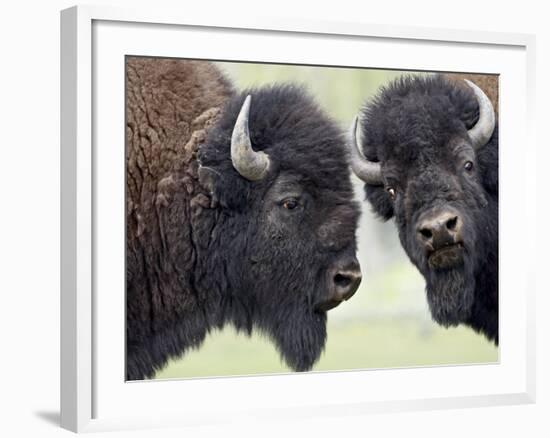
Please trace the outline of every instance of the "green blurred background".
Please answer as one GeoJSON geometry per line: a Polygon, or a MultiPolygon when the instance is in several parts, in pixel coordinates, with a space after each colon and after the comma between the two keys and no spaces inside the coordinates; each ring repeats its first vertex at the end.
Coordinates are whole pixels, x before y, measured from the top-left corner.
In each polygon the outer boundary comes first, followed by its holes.
{"type": "MultiPolygon", "coordinates": [[[[498,348],[468,328],[464,327],[446,329],[437,325],[431,320],[425,296],[423,279],[410,262],[401,248],[393,222],[383,223],[377,219],[364,199],[362,184],[353,176],[357,199],[361,201],[363,212],[358,233],[359,259],[363,274],[363,280],[359,289],[352,299],[328,313],[328,339],[325,350],[313,371],[379,368],[498,362],[498,348]]],[[[418,73],[380,70],[219,62],[218,67],[222,68],[238,89],[290,81],[304,84],[326,110],[346,129],[366,99],[373,95],[380,86],[403,74],[422,74],[418,73]]],[[[251,337],[236,333],[233,328],[227,326],[224,330],[211,333],[199,349],[187,352],[183,357],[172,361],[154,377],[158,379],[276,373],[290,372],[269,340],[256,333],[251,337]]]]}

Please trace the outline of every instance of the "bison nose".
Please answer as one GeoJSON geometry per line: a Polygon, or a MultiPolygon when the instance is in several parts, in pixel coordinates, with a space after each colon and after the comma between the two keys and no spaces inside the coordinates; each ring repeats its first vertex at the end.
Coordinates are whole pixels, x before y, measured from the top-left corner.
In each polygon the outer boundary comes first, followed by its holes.
{"type": "Polygon", "coordinates": [[[459,214],[453,209],[445,209],[432,212],[426,215],[419,220],[419,224],[417,230],[419,240],[428,251],[434,251],[446,246],[460,242],[461,238],[462,220],[459,214]]]}
{"type": "Polygon", "coordinates": [[[356,258],[354,257],[338,262],[329,272],[329,290],[328,295],[324,301],[316,305],[316,310],[321,311],[327,311],[337,306],[354,295],[358,288],[361,282],[362,276],[359,264],[356,258]]]}

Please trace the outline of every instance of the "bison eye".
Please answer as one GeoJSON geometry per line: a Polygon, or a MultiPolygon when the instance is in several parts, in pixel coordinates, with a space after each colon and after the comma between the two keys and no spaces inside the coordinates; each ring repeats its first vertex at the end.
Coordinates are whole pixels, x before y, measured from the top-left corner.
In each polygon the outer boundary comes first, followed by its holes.
{"type": "Polygon", "coordinates": [[[282,205],[285,209],[290,210],[294,210],[299,204],[297,200],[293,198],[291,198],[284,201],[283,201],[282,205]]]}
{"type": "Polygon", "coordinates": [[[473,169],[473,165],[474,166],[472,161],[467,161],[464,165],[464,169],[469,172],[473,169]]]}
{"type": "Polygon", "coordinates": [[[386,189],[391,199],[394,200],[396,196],[396,192],[394,188],[392,187],[391,187],[386,188],[386,189]]]}

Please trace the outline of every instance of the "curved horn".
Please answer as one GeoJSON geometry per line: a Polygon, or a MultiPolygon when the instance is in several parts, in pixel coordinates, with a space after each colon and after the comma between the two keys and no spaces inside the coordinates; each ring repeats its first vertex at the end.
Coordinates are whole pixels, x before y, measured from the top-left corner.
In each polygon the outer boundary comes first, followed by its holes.
{"type": "Polygon", "coordinates": [[[472,82],[466,79],[463,80],[472,88],[479,106],[479,118],[477,123],[468,132],[474,148],[476,150],[489,142],[495,127],[495,115],[492,103],[485,93],[476,85],[472,82]]]}
{"type": "Polygon", "coordinates": [[[382,185],[383,182],[381,172],[381,167],[380,163],[369,161],[362,155],[361,148],[361,138],[357,131],[358,127],[360,128],[359,116],[356,116],[352,123],[349,138],[351,158],[351,166],[354,173],[363,181],[371,185],[382,185]]]}
{"type": "Polygon", "coordinates": [[[249,180],[256,181],[263,179],[269,170],[270,162],[269,156],[261,151],[255,152],[252,148],[249,133],[248,123],[251,97],[249,94],[243,104],[233,129],[231,141],[231,157],[233,165],[240,175],[249,180]]]}

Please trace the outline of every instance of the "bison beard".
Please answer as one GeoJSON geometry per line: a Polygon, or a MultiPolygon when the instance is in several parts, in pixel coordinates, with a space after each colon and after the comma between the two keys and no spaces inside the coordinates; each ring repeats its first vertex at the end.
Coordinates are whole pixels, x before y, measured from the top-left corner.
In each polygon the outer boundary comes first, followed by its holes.
{"type": "Polygon", "coordinates": [[[430,270],[425,277],[427,297],[432,317],[437,322],[445,326],[455,326],[466,320],[470,317],[474,300],[475,280],[473,270],[470,263],[465,263],[462,267],[440,270],[430,270]]]}
{"type": "Polygon", "coordinates": [[[127,350],[126,377],[130,380],[152,377],[168,360],[200,346],[208,333],[229,324],[248,335],[256,328],[272,339],[282,357],[293,370],[302,371],[310,369],[323,351],[326,338],[326,313],[315,309],[338,291],[327,274],[336,266],[355,266],[355,232],[359,214],[349,176],[344,137],[335,124],[302,88],[280,85],[236,94],[215,65],[203,62],[129,57],[127,63],[127,293],[126,334],[127,350]]]}
{"type": "Polygon", "coordinates": [[[275,343],[289,367],[297,371],[308,371],[318,359],[324,348],[327,336],[326,331],[326,322],[327,318],[326,313],[322,313],[312,312],[311,307],[301,306],[293,306],[290,311],[280,312],[271,315],[261,319],[267,322],[263,325],[265,331],[275,343]]]}

